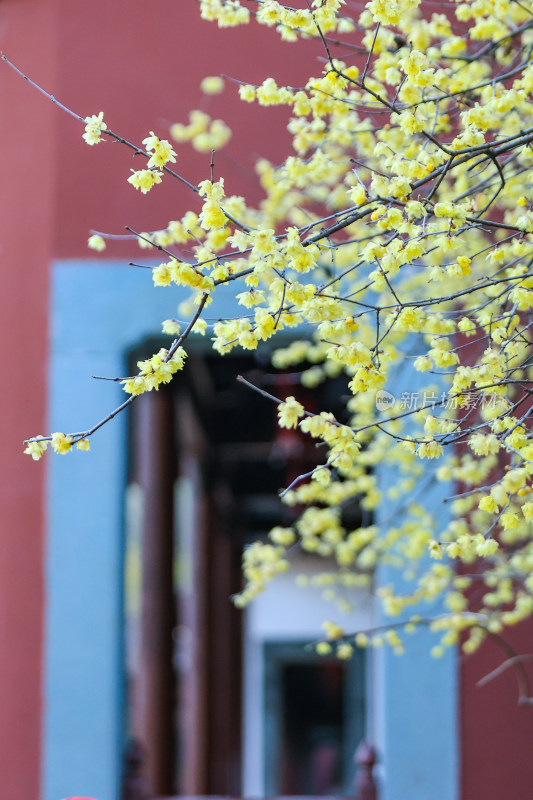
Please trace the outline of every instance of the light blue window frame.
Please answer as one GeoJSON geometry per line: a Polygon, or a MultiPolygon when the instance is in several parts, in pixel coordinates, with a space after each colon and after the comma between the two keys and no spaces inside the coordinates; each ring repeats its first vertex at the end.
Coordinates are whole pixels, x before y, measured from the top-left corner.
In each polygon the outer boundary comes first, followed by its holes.
{"type": "MultiPolygon", "coordinates": [[[[123,741],[123,609],[124,493],[126,482],[127,420],[124,413],[94,436],[91,452],[48,457],[45,639],[43,749],[43,800],[56,800],[73,795],[94,797],[100,800],[119,800],[123,741]]],[[[126,267],[123,262],[67,260],[54,263],[52,274],[48,413],[50,429],[67,431],[82,430],[104,416],[125,397],[118,384],[90,379],[93,373],[113,377],[124,373],[130,349],[160,330],[161,320],[175,315],[175,307],[183,295],[177,290],[153,289],[147,272],[126,267]]],[[[425,800],[429,797],[457,800],[458,756],[456,656],[453,650],[437,662],[429,658],[427,636],[423,632],[400,659],[387,651],[377,654],[372,673],[372,736],[387,765],[381,800],[425,800]]],[[[235,314],[231,285],[210,308],[210,316],[235,314]]],[[[387,571],[378,574],[378,583],[389,582],[387,571]]],[[[440,503],[437,489],[426,501],[440,503]]]]}

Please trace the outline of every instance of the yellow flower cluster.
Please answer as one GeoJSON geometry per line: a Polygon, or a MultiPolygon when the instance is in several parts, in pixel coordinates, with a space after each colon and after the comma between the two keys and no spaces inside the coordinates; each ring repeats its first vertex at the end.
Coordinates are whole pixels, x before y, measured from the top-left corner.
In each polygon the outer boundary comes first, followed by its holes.
{"type": "Polygon", "coordinates": [[[152,131],[149,136],[144,139],[143,143],[147,152],[151,154],[147,164],[148,168],[158,167],[162,167],[169,162],[176,162],[176,154],[173,150],[168,140],[160,140],[152,131]]]}
{"type": "Polygon", "coordinates": [[[86,437],[80,436],[76,437],[59,432],[55,432],[49,437],[38,437],[28,441],[27,446],[24,451],[24,453],[31,455],[33,460],[39,460],[46,451],[49,443],[56,454],[65,454],[71,451],[75,443],[77,449],[84,451],[90,451],[90,440],[86,437]]]}
{"type": "Polygon", "coordinates": [[[178,347],[170,358],[167,350],[163,348],[149,359],[137,362],[137,366],[139,370],[139,374],[131,378],[124,379],[122,382],[124,391],[131,395],[138,395],[155,389],[157,391],[160,385],[169,383],[176,372],[182,370],[184,366],[186,356],[186,352],[182,347],[178,347]]]}
{"type": "MultiPolygon", "coordinates": [[[[220,150],[230,141],[232,133],[231,129],[220,119],[213,120],[208,114],[202,111],[196,110],[190,113],[188,126],[177,122],[170,127],[170,134],[176,142],[191,142],[193,148],[199,152],[208,152],[212,150],[220,150]]],[[[217,93],[223,89],[222,78],[208,78],[209,84],[202,84],[203,91],[212,94],[217,93]]]]}
{"type": "MultiPolygon", "coordinates": [[[[271,0],[252,6],[243,0],[200,0],[201,16],[225,28],[257,21],[288,42],[311,39],[326,66],[294,87],[267,77],[258,84],[244,82],[235,90],[243,102],[286,110],[293,149],[279,165],[260,158],[255,166],[263,197],[258,204],[225,193],[224,180],[201,180],[190,211],[160,230],[140,234],[139,247],[164,249],[166,261],[150,269],[155,287],[188,286],[192,295],[177,311],[191,322],[164,321],[163,332],[173,336],[212,332],[212,347],[222,355],[238,348],[251,351],[283,331],[284,343],[272,356],[274,367],[297,373],[308,391],[336,379],[345,407],[342,413],[306,408],[299,395],[276,399],[279,426],[315,440],[317,464],[282,496],[299,515],[290,528],[275,526],[268,538],[247,548],[244,557],[245,587],[237,602],[244,605],[289,565],[289,548],[295,546],[331,561],[326,570],[308,581],[342,609],[349,590],[370,585],[377,565],[396,567],[408,578],[402,589],[382,587],[379,599],[386,614],[399,619],[386,630],[345,634],[341,624],[328,622],[318,651],[349,658],[355,646],[388,646],[401,654],[405,636],[425,623],[421,610],[438,602],[443,611],[429,625],[439,638],[433,655],[462,640],[472,652],[486,637],[533,614],[533,449],[529,398],[533,379],[530,311],[533,307],[533,105],[532,37],[527,6],[510,0],[459,0],[442,11],[417,0],[369,0],[360,14],[342,0],[316,0],[299,9],[271,0]],[[235,290],[237,315],[209,324],[199,316],[222,285],[235,290]],[[417,503],[435,480],[457,485],[449,491],[450,523],[439,526],[438,513],[417,503]],[[475,573],[484,587],[479,609],[472,613],[467,597],[475,573]],[[365,522],[352,524],[347,509],[356,502],[365,522]],[[468,577],[454,567],[468,563],[468,577]],[[384,464],[391,480],[380,480],[384,464]],[[347,48],[363,55],[348,59],[347,48]],[[380,525],[370,524],[378,508],[380,525]]],[[[190,112],[188,124],[172,125],[169,136],[204,152],[224,146],[232,135],[226,124],[199,110],[190,112]]],[[[168,382],[184,365],[185,352],[180,346],[169,359],[166,349],[138,364],[139,374],[122,382],[126,393],[134,396],[168,382]]],[[[152,133],[143,141],[146,169],[133,171],[128,181],[145,195],[177,159],[171,144],[152,133]]],[[[25,452],[39,459],[50,441],[58,453],[85,446],[72,435],[55,434],[29,440],[25,452]]],[[[101,114],[86,119],[84,140],[95,145],[107,129],[101,114]]],[[[219,94],[225,82],[211,75],[200,84],[204,94],[219,94]]],[[[106,241],[94,233],[88,247],[103,251],[106,241]]]]}

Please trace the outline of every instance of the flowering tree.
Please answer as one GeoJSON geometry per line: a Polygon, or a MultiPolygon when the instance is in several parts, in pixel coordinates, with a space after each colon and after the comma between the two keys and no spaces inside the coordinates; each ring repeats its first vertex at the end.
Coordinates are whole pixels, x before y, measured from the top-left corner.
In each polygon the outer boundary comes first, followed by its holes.
{"type": "MultiPolygon", "coordinates": [[[[327,580],[339,586],[362,585],[380,561],[408,569],[417,578],[411,591],[399,593],[391,586],[381,592],[385,611],[402,619],[383,630],[349,635],[332,622],[317,649],[349,658],[354,645],[387,644],[401,652],[405,635],[423,621],[442,633],[435,653],[463,638],[463,647],[472,652],[487,635],[499,638],[504,629],[533,613],[533,502],[529,501],[533,456],[530,427],[533,366],[528,313],[533,306],[533,205],[529,175],[533,158],[533,15],[520,0],[459,0],[443,15],[421,0],[370,0],[363,11],[354,0],[314,0],[294,9],[274,0],[198,0],[202,16],[224,27],[258,23],[274,28],[285,42],[312,38],[326,66],[302,87],[279,86],[269,77],[261,85],[233,84],[244,103],[290,106],[293,151],[280,166],[259,160],[256,168],[265,197],[257,207],[225,193],[224,180],[211,176],[196,185],[176,170],[176,146],[152,132],[137,146],[109,128],[102,113],[85,118],[63,107],[86,127],[83,136],[89,146],[111,138],[147,160],[127,178],[133,188],[147,194],[164,180],[178,180],[191,195],[192,210],[162,230],[135,234],[141,247],[160,253],[162,264],[151,269],[154,286],[188,286],[192,295],[179,312],[189,321],[165,320],[162,331],[173,337],[170,346],[138,364],[138,373],[121,381],[127,398],[117,409],[85,431],[37,436],[27,441],[26,452],[38,460],[49,445],[58,453],[89,449],[91,435],[142,394],[169,382],[185,366],[188,335],[211,333],[214,349],[223,355],[237,348],[250,350],[291,328],[293,343],[274,352],[274,366],[298,371],[302,385],[312,388],[333,377],[345,376],[348,398],[344,415],[311,412],[292,396],[279,398],[247,384],[277,404],[280,427],[298,428],[322,446],[323,462],[283,491],[284,502],[306,507],[293,527],[272,529],[269,543],[258,542],[244,552],[245,587],[236,602],[245,604],[288,566],[288,550],[295,545],[337,562],[327,580]],[[397,524],[348,529],[341,509],[354,497],[370,512],[392,497],[403,513],[397,524]],[[449,498],[455,517],[443,530],[437,527],[438,517],[415,502],[428,480],[458,481],[457,494],[449,498]],[[220,286],[232,285],[243,314],[208,325],[205,312],[220,286]],[[394,396],[394,375],[407,358],[420,376],[418,392],[394,396]],[[435,619],[420,619],[420,605],[441,598],[446,611],[435,619]],[[393,467],[395,479],[384,495],[374,468],[383,463],[393,467]],[[484,587],[474,608],[469,600],[471,586],[484,587]],[[424,459],[440,459],[435,471],[427,472],[424,459]]],[[[189,125],[173,125],[170,137],[206,152],[223,147],[231,133],[224,123],[192,111],[189,125]]],[[[222,91],[223,79],[210,76],[201,85],[207,94],[222,91]]],[[[88,245],[97,251],[106,248],[105,235],[93,234],[88,245]]]]}

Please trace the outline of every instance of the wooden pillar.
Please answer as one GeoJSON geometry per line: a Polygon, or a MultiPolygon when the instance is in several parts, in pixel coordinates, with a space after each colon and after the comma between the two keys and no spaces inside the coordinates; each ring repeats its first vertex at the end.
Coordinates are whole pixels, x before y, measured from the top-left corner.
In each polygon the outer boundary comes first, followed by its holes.
{"type": "Polygon", "coordinates": [[[181,392],[176,399],[176,421],[179,476],[176,495],[176,505],[178,604],[178,666],[179,684],[177,717],[179,752],[179,793],[188,796],[206,794],[208,782],[208,694],[207,637],[208,566],[206,507],[203,482],[204,438],[190,396],[181,392]]]}
{"type": "Polygon", "coordinates": [[[356,800],[377,800],[378,796],[377,791],[377,786],[374,779],[373,771],[377,758],[374,747],[365,741],[362,741],[358,747],[355,756],[355,760],[357,765],[356,790],[356,800]]]}
{"type": "Polygon", "coordinates": [[[238,797],[241,791],[242,671],[242,626],[243,612],[236,609],[230,598],[240,590],[242,583],[241,560],[242,552],[241,539],[234,530],[233,499],[223,480],[219,480],[210,496],[209,517],[209,670],[209,707],[210,715],[209,738],[209,794],[238,797]]]}
{"type": "Polygon", "coordinates": [[[174,739],[173,718],[175,701],[173,663],[173,632],[175,621],[175,612],[173,586],[173,486],[174,478],[172,398],[170,392],[160,391],[141,396],[134,405],[134,459],[136,476],[143,492],[142,551],[142,597],[139,663],[132,696],[132,730],[146,752],[146,774],[150,791],[157,795],[172,794],[174,777],[174,739]]]}
{"type": "Polygon", "coordinates": [[[148,787],[148,782],[145,775],[145,763],[146,755],[140,743],[135,739],[131,739],[127,746],[124,758],[124,776],[121,796],[122,800],[151,800],[151,793],[148,787]]]}

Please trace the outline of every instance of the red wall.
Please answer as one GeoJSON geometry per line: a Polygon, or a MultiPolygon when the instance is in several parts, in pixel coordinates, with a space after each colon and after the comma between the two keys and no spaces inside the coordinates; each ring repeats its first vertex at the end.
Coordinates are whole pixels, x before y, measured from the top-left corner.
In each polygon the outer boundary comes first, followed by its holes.
{"type": "MultiPolygon", "coordinates": [[[[69,0],[60,0],[59,49],[61,63],[56,92],[63,102],[83,116],[103,111],[109,127],[138,144],[152,130],[164,138],[173,122],[188,122],[188,111],[199,106],[214,118],[222,118],[233,130],[233,139],[215,158],[216,176],[224,175],[227,193],[259,196],[253,167],[257,154],[279,161],[289,140],[284,130],[288,111],[243,104],[238,98],[237,85],[229,82],[219,96],[201,96],[199,87],[202,77],[224,73],[244,81],[259,83],[270,74],[291,85],[300,85],[310,73],[319,74],[323,67],[314,42],[296,46],[281,43],[274,31],[256,25],[220,30],[215,23],[201,20],[197,0],[134,0],[126,4],[100,0],[80,5],[69,0]]],[[[168,176],[145,197],[127,183],[131,168],[140,169],[141,163],[126,148],[108,141],[90,149],[81,139],[82,130],[76,120],[58,113],[58,153],[62,168],[58,176],[58,224],[56,228],[55,253],[59,257],[88,256],[86,244],[89,228],[123,234],[125,224],[139,230],[159,229],[189,209],[200,210],[200,203],[190,190],[168,176]]],[[[199,154],[188,144],[174,144],[178,157],[175,169],[194,184],[209,177],[210,153],[199,154]]],[[[126,252],[114,245],[105,254],[110,256],[126,252]]]]}
{"type": "MultiPolygon", "coordinates": [[[[198,201],[187,189],[168,177],[146,197],[139,194],[126,182],[130,167],[139,165],[125,148],[109,142],[90,148],[83,143],[81,125],[57,109],[4,65],[0,65],[0,154],[2,186],[0,193],[0,338],[4,381],[0,404],[3,436],[0,458],[0,764],[2,795],[11,800],[35,800],[39,795],[43,597],[44,475],[46,460],[37,464],[21,454],[23,437],[46,430],[46,405],[48,270],[52,257],[95,257],[85,246],[90,227],[120,234],[126,224],[140,230],[158,229],[190,208],[199,209],[198,201]]],[[[188,110],[201,104],[214,117],[221,117],[235,131],[231,143],[216,156],[216,175],[225,174],[227,192],[259,197],[253,164],[257,154],[279,161],[289,142],[282,128],[286,111],[241,105],[231,83],[220,97],[199,98],[199,82],[204,75],[224,73],[255,84],[271,73],[282,83],[295,86],[324,67],[317,44],[281,45],[273,31],[255,27],[221,31],[214,24],[200,21],[197,0],[131,0],[127,3],[99,0],[82,4],[67,0],[3,0],[0,6],[0,46],[12,60],[81,116],[103,111],[110,127],[137,143],[152,130],[164,137],[170,123],[187,121],[188,110]]],[[[510,670],[482,689],[474,683],[503,658],[490,645],[478,655],[461,659],[462,800],[524,800],[533,784],[533,761],[529,756],[533,730],[533,709],[517,707],[515,678],[510,670]]],[[[209,175],[209,154],[196,154],[189,145],[180,145],[176,168],[195,184],[209,175]]],[[[105,255],[109,258],[139,252],[136,247],[111,245],[105,255]]],[[[529,651],[531,625],[519,635],[518,651],[529,651]]]]}
{"type": "MultiPolygon", "coordinates": [[[[0,64],[0,266],[0,362],[2,366],[0,476],[0,754],[1,796],[13,800],[36,800],[39,795],[42,625],[43,621],[43,573],[42,564],[44,525],[43,484],[45,465],[35,464],[21,452],[23,437],[45,430],[47,351],[48,266],[50,258],[53,228],[54,123],[57,112],[4,65],[0,64]]],[[[55,80],[56,30],[52,3],[9,0],[0,4],[0,47],[39,80],[52,86],[55,80]]]]}
{"type": "MultiPolygon", "coordinates": [[[[476,654],[461,657],[461,693],[460,704],[461,726],[462,782],[462,800],[524,800],[532,796],[533,778],[533,760],[531,753],[533,738],[533,706],[518,704],[519,690],[516,673],[513,668],[509,668],[485,685],[477,686],[478,681],[502,664],[509,657],[499,644],[489,640],[476,654]]],[[[533,654],[533,619],[515,628],[503,633],[504,639],[520,654],[533,654]]],[[[528,676],[531,694],[533,694],[533,666],[531,661],[524,661],[523,666],[528,676]]]]}
{"type": "MultiPolygon", "coordinates": [[[[4,386],[0,401],[3,438],[0,453],[0,796],[10,800],[37,800],[40,793],[44,592],[45,480],[46,458],[37,464],[22,453],[24,437],[47,431],[46,417],[49,268],[53,257],[95,258],[86,246],[89,228],[121,233],[127,224],[141,230],[162,228],[189,208],[200,209],[194,194],[169,177],[147,197],[139,194],[127,183],[130,167],[140,168],[125,148],[109,142],[90,148],[82,140],[83,126],[56,108],[4,64],[0,64],[0,157],[2,184],[0,195],[0,336],[4,386]]],[[[2,0],[0,7],[0,47],[13,62],[66,105],[83,116],[104,111],[109,127],[138,143],[152,130],[164,137],[172,122],[187,122],[189,109],[200,106],[235,129],[231,144],[216,156],[216,175],[225,174],[227,192],[259,196],[253,165],[257,154],[280,160],[289,138],[279,133],[287,112],[269,109],[243,108],[231,83],[220,97],[202,98],[198,87],[203,76],[224,71],[245,81],[259,82],[271,73],[296,86],[309,72],[322,70],[314,45],[282,45],[273,32],[261,28],[219,31],[215,25],[201,20],[197,0],[131,0],[127,3],[99,0],[83,4],[70,0],[2,0]]],[[[177,169],[195,184],[209,175],[210,154],[197,154],[189,145],[180,145],[177,169]]],[[[141,253],[136,246],[112,246],[106,257],[141,253]]]]}

